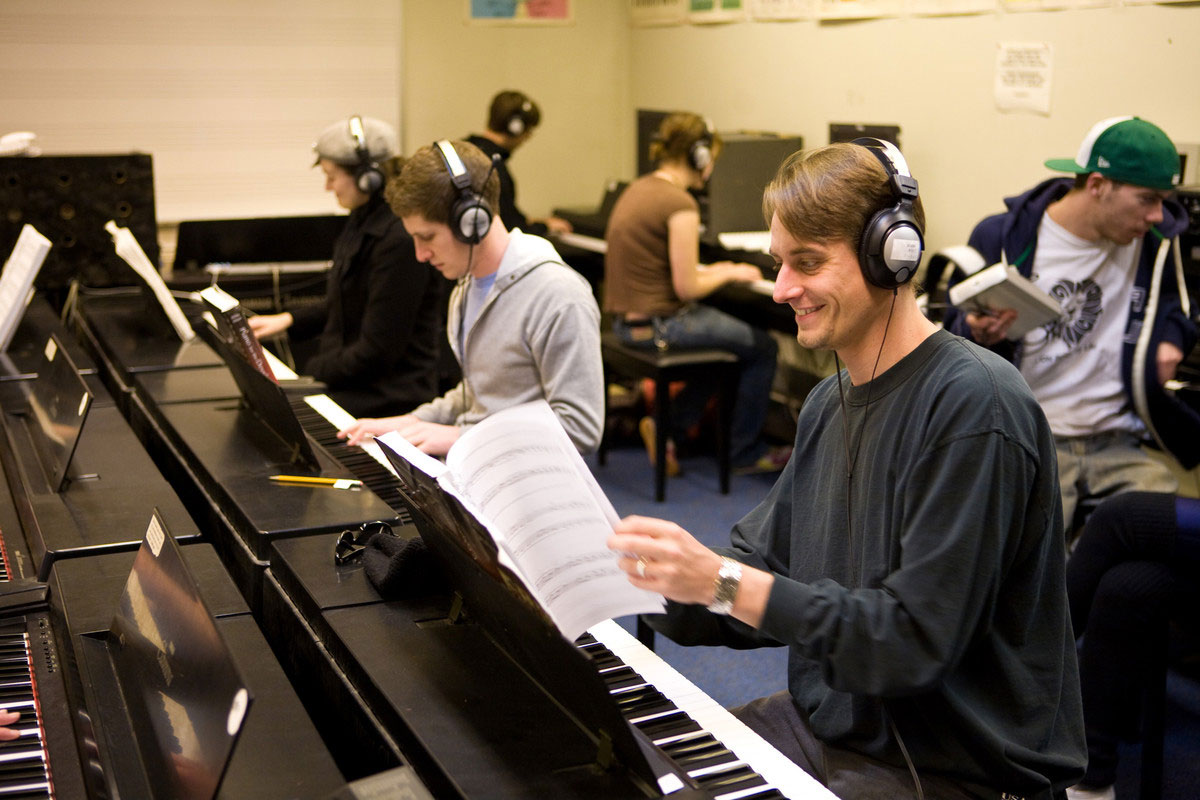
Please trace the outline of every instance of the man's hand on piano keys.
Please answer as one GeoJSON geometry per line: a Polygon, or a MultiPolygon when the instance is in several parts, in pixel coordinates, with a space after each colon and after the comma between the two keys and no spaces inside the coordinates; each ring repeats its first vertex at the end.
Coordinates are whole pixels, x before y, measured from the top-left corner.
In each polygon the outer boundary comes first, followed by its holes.
{"type": "Polygon", "coordinates": [[[338,431],[336,436],[340,439],[345,439],[349,445],[359,445],[376,437],[397,429],[403,419],[409,415],[378,418],[359,418],[345,428],[338,431]]]}
{"type": "Polygon", "coordinates": [[[8,726],[15,724],[20,719],[20,713],[15,711],[0,711],[0,741],[9,741],[17,738],[21,735],[18,731],[8,726]]]}
{"type": "Polygon", "coordinates": [[[424,453],[434,456],[444,456],[461,434],[461,429],[452,425],[446,425],[423,421],[409,413],[405,415],[381,418],[362,418],[337,433],[339,438],[346,439],[349,445],[356,445],[370,439],[393,431],[397,432],[424,453]]]}

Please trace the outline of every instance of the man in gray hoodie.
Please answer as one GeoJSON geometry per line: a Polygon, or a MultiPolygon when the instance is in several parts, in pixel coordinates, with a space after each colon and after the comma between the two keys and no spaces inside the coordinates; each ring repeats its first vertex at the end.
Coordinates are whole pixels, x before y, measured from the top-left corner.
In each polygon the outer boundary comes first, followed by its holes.
{"type": "Polygon", "coordinates": [[[493,163],[473,144],[443,140],[418,150],[386,189],[387,200],[414,241],[417,258],[457,282],[449,302],[447,335],[463,373],[462,381],[443,395],[403,416],[359,419],[338,434],[352,444],[394,430],[430,455],[444,455],[465,428],[506,407],[545,398],[578,450],[589,453],[598,446],[604,419],[604,389],[599,334],[599,311],[587,280],[566,265],[546,239],[505,228],[498,215],[499,182],[493,163]]]}

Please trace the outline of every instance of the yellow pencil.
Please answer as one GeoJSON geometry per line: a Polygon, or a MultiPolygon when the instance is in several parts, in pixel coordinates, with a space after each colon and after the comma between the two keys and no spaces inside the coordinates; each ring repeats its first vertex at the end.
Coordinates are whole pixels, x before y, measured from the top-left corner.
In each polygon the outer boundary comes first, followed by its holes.
{"type": "Polygon", "coordinates": [[[362,481],[354,479],[322,477],[318,476],[288,475],[273,475],[268,478],[275,482],[331,486],[337,488],[357,488],[362,486],[362,481]]]}

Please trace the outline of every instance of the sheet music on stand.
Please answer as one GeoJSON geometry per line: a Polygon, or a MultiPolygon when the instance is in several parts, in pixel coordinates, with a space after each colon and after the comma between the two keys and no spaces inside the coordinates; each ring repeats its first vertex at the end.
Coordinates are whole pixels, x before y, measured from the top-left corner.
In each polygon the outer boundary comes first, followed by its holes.
{"type": "Polygon", "coordinates": [[[176,300],[134,236],[128,228],[117,227],[115,221],[109,220],[104,227],[112,236],[117,254],[130,265],[151,290],[166,314],[173,328],[182,341],[187,342],[195,337],[195,333],[176,300]]]}
{"type": "Polygon", "coordinates": [[[25,223],[9,258],[5,262],[0,278],[0,353],[6,350],[34,293],[33,285],[37,275],[51,247],[51,241],[29,224],[25,223]]]}

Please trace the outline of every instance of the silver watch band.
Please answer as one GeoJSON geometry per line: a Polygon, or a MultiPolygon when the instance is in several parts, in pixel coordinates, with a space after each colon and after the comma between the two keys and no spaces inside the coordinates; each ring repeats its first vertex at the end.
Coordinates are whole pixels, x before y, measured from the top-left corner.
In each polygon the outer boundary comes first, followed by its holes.
{"type": "Polygon", "coordinates": [[[742,574],[742,563],[736,560],[726,557],[722,557],[721,565],[714,583],[714,598],[712,603],[707,607],[710,612],[722,615],[727,615],[731,613],[738,590],[742,574]]]}

